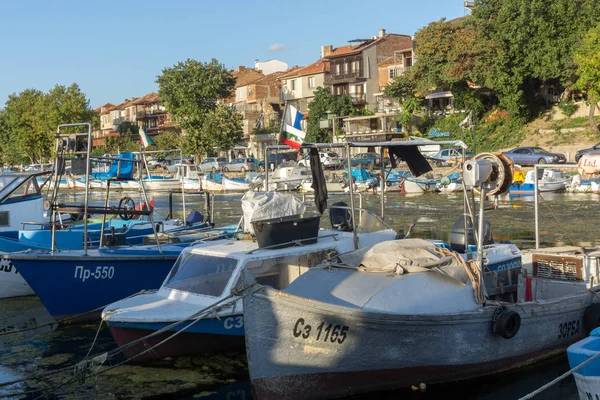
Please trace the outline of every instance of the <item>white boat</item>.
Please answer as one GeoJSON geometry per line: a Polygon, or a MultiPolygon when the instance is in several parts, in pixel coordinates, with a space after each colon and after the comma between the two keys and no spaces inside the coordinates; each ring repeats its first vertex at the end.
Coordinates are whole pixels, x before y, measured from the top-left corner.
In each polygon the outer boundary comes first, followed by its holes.
{"type": "MultiPolygon", "coordinates": [[[[185,320],[196,311],[228,297],[239,282],[243,270],[252,270],[261,282],[283,288],[307,270],[335,254],[340,254],[354,249],[354,233],[347,228],[348,210],[338,210],[333,215],[343,217],[341,224],[332,216],[330,229],[319,229],[320,216],[305,216],[304,203],[291,195],[276,193],[250,195],[242,200],[245,218],[256,221],[255,216],[275,215],[294,214],[265,221],[272,231],[268,236],[261,236],[254,230],[257,240],[253,240],[248,231],[236,239],[225,239],[193,245],[185,249],[158,292],[136,296],[109,305],[103,312],[103,317],[118,345],[123,345],[177,321],[185,320]],[[249,214],[248,207],[254,207],[249,214]]],[[[241,301],[237,300],[233,307],[222,307],[199,321],[175,339],[136,359],[146,359],[244,347],[244,336],[241,301]]],[[[360,247],[402,237],[393,229],[383,226],[381,230],[368,232],[362,228],[362,233],[356,233],[360,247]]],[[[126,355],[135,355],[147,346],[156,343],[152,338],[139,345],[126,349],[126,355]]],[[[363,220],[374,217],[366,213],[363,220]]]]}
{"type": "MultiPolygon", "coordinates": [[[[0,175],[0,236],[16,239],[23,223],[28,221],[22,218],[31,218],[35,220],[48,222],[42,190],[38,182],[38,177],[48,177],[50,172],[32,172],[28,173],[13,173],[0,175]]],[[[34,294],[30,287],[10,262],[4,261],[0,264],[0,298],[23,296],[34,294]]],[[[67,220],[71,216],[66,216],[67,220]]]]}
{"type": "Polygon", "coordinates": [[[295,161],[286,161],[278,166],[273,172],[269,174],[268,181],[269,188],[265,188],[266,182],[266,178],[263,182],[263,191],[286,191],[297,190],[302,186],[302,182],[306,179],[312,177],[312,175],[310,167],[300,166],[299,167],[295,161]]]}
{"type": "Polygon", "coordinates": [[[237,191],[239,192],[244,191],[253,190],[257,188],[261,185],[262,180],[262,176],[255,173],[245,174],[245,177],[241,178],[230,178],[223,175],[222,182],[223,190],[228,191],[237,191]],[[257,181],[260,176],[261,181],[257,181]]]}
{"type": "Polygon", "coordinates": [[[223,191],[223,185],[222,181],[223,177],[221,173],[215,172],[209,172],[202,176],[201,181],[201,186],[202,190],[211,191],[223,191]]]}

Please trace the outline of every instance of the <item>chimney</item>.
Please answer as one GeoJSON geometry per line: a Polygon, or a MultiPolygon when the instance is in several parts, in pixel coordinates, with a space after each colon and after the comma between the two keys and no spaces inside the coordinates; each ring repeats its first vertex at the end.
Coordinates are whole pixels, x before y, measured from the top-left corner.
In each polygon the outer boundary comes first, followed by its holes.
{"type": "Polygon", "coordinates": [[[255,59],[255,69],[258,70],[259,66],[259,60],[257,59],[255,59]]]}
{"type": "Polygon", "coordinates": [[[386,35],[386,30],[384,29],[379,29],[379,38],[384,38],[386,35]]]}
{"type": "Polygon", "coordinates": [[[322,58],[326,57],[331,54],[333,50],[333,46],[332,45],[328,45],[326,46],[321,46],[321,56],[322,58]]]}
{"type": "Polygon", "coordinates": [[[244,66],[238,66],[238,72],[240,72],[246,69],[246,67],[244,66]]]}

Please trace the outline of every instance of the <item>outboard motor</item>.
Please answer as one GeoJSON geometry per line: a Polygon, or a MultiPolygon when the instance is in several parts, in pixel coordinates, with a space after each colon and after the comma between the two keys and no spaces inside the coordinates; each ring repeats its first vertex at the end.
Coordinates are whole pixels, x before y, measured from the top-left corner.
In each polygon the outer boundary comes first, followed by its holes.
{"type": "MultiPolygon", "coordinates": [[[[466,253],[468,249],[468,245],[477,245],[474,236],[474,229],[472,225],[470,216],[466,218],[467,224],[467,238],[465,238],[465,230],[464,226],[465,218],[461,215],[452,226],[450,238],[450,245],[453,250],[459,253],[466,253]]],[[[483,245],[488,245],[494,243],[492,235],[491,226],[488,220],[484,219],[483,245]]],[[[478,215],[475,218],[475,230],[478,226],[478,215]]]]}
{"type": "Polygon", "coordinates": [[[334,206],[347,207],[347,204],[344,202],[336,202],[331,205],[329,212],[330,222],[333,228],[343,231],[352,231],[353,227],[351,213],[349,209],[334,208],[334,206]]]}

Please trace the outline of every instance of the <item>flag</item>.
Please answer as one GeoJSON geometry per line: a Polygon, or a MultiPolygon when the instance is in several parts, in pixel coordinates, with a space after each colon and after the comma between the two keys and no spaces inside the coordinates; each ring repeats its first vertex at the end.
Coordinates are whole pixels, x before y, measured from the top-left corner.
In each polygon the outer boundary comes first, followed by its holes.
{"type": "Polygon", "coordinates": [[[286,104],[279,140],[279,144],[287,145],[295,149],[299,149],[304,140],[306,134],[301,129],[301,121],[304,115],[301,113],[293,106],[286,104]]]}
{"type": "Polygon", "coordinates": [[[146,148],[150,145],[156,144],[155,143],[152,139],[145,131],[141,126],[139,129],[140,139],[140,143],[146,148]]]}

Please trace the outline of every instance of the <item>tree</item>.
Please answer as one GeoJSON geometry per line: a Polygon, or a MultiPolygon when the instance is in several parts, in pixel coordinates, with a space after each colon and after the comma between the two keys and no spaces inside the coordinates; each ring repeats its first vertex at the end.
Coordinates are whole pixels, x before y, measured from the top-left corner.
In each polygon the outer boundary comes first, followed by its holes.
{"type": "Polygon", "coordinates": [[[180,62],[169,68],[162,69],[162,73],[156,80],[159,86],[158,94],[177,125],[185,131],[183,142],[185,151],[196,154],[212,153],[215,147],[224,150],[228,150],[238,141],[242,138],[242,128],[240,116],[233,109],[225,110],[229,106],[218,105],[218,101],[232,96],[236,81],[231,73],[214,58],[208,63],[203,63],[188,58],[185,62],[180,62]]]}
{"type": "Polygon", "coordinates": [[[350,96],[334,96],[330,88],[317,87],[314,93],[316,97],[307,105],[310,110],[308,120],[307,129],[306,142],[324,143],[332,143],[332,128],[320,128],[320,122],[328,111],[338,116],[354,115],[358,112],[353,104],[350,96]]]}
{"type": "Polygon", "coordinates": [[[171,131],[167,131],[157,136],[155,140],[155,150],[170,150],[177,149],[182,147],[181,142],[181,135],[177,133],[171,131]]]}
{"type": "Polygon", "coordinates": [[[584,37],[580,44],[576,47],[574,60],[577,65],[577,70],[578,78],[574,86],[577,89],[586,91],[590,107],[589,118],[590,127],[594,133],[598,134],[600,131],[594,119],[594,115],[600,96],[600,22],[595,27],[591,28],[584,37]]]}

